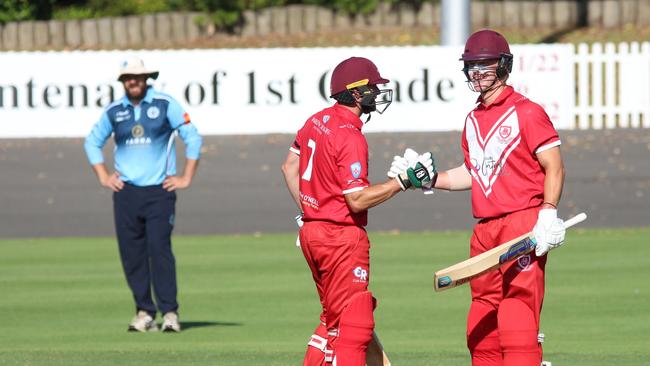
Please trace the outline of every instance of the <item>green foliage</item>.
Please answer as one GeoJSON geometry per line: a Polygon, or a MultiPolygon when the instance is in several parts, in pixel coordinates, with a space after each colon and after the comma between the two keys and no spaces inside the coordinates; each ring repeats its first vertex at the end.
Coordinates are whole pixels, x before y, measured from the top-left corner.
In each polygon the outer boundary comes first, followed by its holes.
{"type": "Polygon", "coordinates": [[[38,19],[47,19],[51,18],[52,8],[51,0],[0,0],[0,23],[5,23],[11,21],[16,21],[38,19]]]}
{"type": "Polygon", "coordinates": [[[437,0],[366,0],[362,1],[354,0],[61,0],[0,0],[0,22],[35,19],[77,19],[116,16],[124,16],[158,12],[175,11],[192,11],[203,12],[210,15],[210,19],[219,27],[229,27],[240,21],[242,12],[246,10],[258,10],[263,8],[293,4],[302,4],[315,5],[331,8],[347,14],[367,14],[373,12],[381,2],[386,2],[391,4],[404,3],[418,7],[424,2],[439,1],[437,0]]]}

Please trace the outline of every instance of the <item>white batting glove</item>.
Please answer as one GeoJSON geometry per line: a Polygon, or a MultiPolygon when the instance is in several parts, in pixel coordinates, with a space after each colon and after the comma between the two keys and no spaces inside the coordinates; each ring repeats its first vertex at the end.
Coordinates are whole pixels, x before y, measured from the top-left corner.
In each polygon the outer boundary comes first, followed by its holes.
{"type": "MultiPolygon", "coordinates": [[[[302,219],[303,215],[303,214],[301,211],[295,218],[296,224],[298,225],[299,229],[304,225],[304,223],[302,219]]],[[[299,235],[298,235],[296,239],[296,246],[299,247],[301,246],[299,235]]]]}
{"type": "Polygon", "coordinates": [[[391,166],[388,172],[387,171],[387,176],[390,178],[395,178],[400,174],[407,170],[409,166],[407,159],[401,156],[394,156],[393,163],[392,161],[391,166]]]}
{"type": "Polygon", "coordinates": [[[408,161],[408,167],[413,168],[414,168],[418,161],[418,159],[420,155],[414,150],[410,148],[406,148],[403,157],[408,161]]]}
{"type": "Polygon", "coordinates": [[[566,229],[563,220],[557,217],[557,209],[541,209],[538,214],[538,220],[533,230],[536,241],[535,253],[538,257],[547,254],[547,252],[562,245],[565,238],[566,229]]]}

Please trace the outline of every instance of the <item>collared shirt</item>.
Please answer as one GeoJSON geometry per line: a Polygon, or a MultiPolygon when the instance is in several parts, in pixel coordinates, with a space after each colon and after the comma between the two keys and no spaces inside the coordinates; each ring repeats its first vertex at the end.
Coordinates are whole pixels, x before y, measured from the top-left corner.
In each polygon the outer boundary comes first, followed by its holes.
{"type": "Polygon", "coordinates": [[[558,134],[543,108],[507,86],[492,104],[486,105],[479,99],[476,108],[467,115],[462,136],[462,146],[465,158],[465,165],[472,177],[472,208],[474,217],[479,218],[497,217],[509,213],[536,206],[543,202],[545,174],[535,154],[539,153],[561,144],[558,134]]]}
{"type": "Polygon", "coordinates": [[[85,140],[84,146],[89,162],[93,165],[104,162],[102,149],[109,137],[113,134],[115,143],[114,156],[115,170],[120,173],[120,179],[137,186],[148,186],[162,184],[165,178],[176,174],[176,162],[174,138],[177,131],[186,146],[186,159],[199,160],[202,140],[195,126],[191,124],[189,116],[174,98],[149,87],[142,101],[136,107],[131,103],[126,95],[108,106],[85,140]]]}
{"type": "Polygon", "coordinates": [[[290,150],[300,155],[300,199],[305,221],[327,221],[347,225],[365,226],[367,222],[367,211],[356,213],[351,212],[343,195],[361,190],[369,186],[368,175],[368,147],[367,142],[361,131],[363,123],[356,114],[338,103],[311,116],[298,132],[290,150]]]}

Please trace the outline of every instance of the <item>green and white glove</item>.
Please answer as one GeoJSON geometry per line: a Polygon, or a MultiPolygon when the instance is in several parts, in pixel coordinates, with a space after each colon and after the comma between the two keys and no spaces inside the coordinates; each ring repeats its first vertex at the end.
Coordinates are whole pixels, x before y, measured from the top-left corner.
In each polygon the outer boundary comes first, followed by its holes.
{"type": "Polygon", "coordinates": [[[412,187],[417,188],[431,188],[434,182],[436,171],[432,153],[428,152],[418,156],[417,162],[414,167],[410,167],[403,173],[402,173],[396,178],[402,190],[405,190],[412,187]]]}

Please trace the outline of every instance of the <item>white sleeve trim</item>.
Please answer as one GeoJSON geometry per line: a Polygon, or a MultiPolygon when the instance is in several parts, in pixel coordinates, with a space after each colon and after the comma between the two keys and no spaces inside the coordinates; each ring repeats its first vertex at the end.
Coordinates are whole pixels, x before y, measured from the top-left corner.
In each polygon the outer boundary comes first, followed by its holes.
{"type": "Polygon", "coordinates": [[[297,149],[292,146],[288,148],[290,149],[289,150],[297,154],[298,155],[300,155],[300,150],[297,149]]]}
{"type": "Polygon", "coordinates": [[[535,154],[538,154],[542,152],[550,149],[557,146],[561,145],[561,141],[559,140],[556,141],[540,147],[536,150],[535,154]]]}
{"type": "Polygon", "coordinates": [[[363,186],[361,187],[357,187],[345,190],[342,191],[343,195],[355,192],[360,191],[366,188],[368,186],[363,186]]]}

